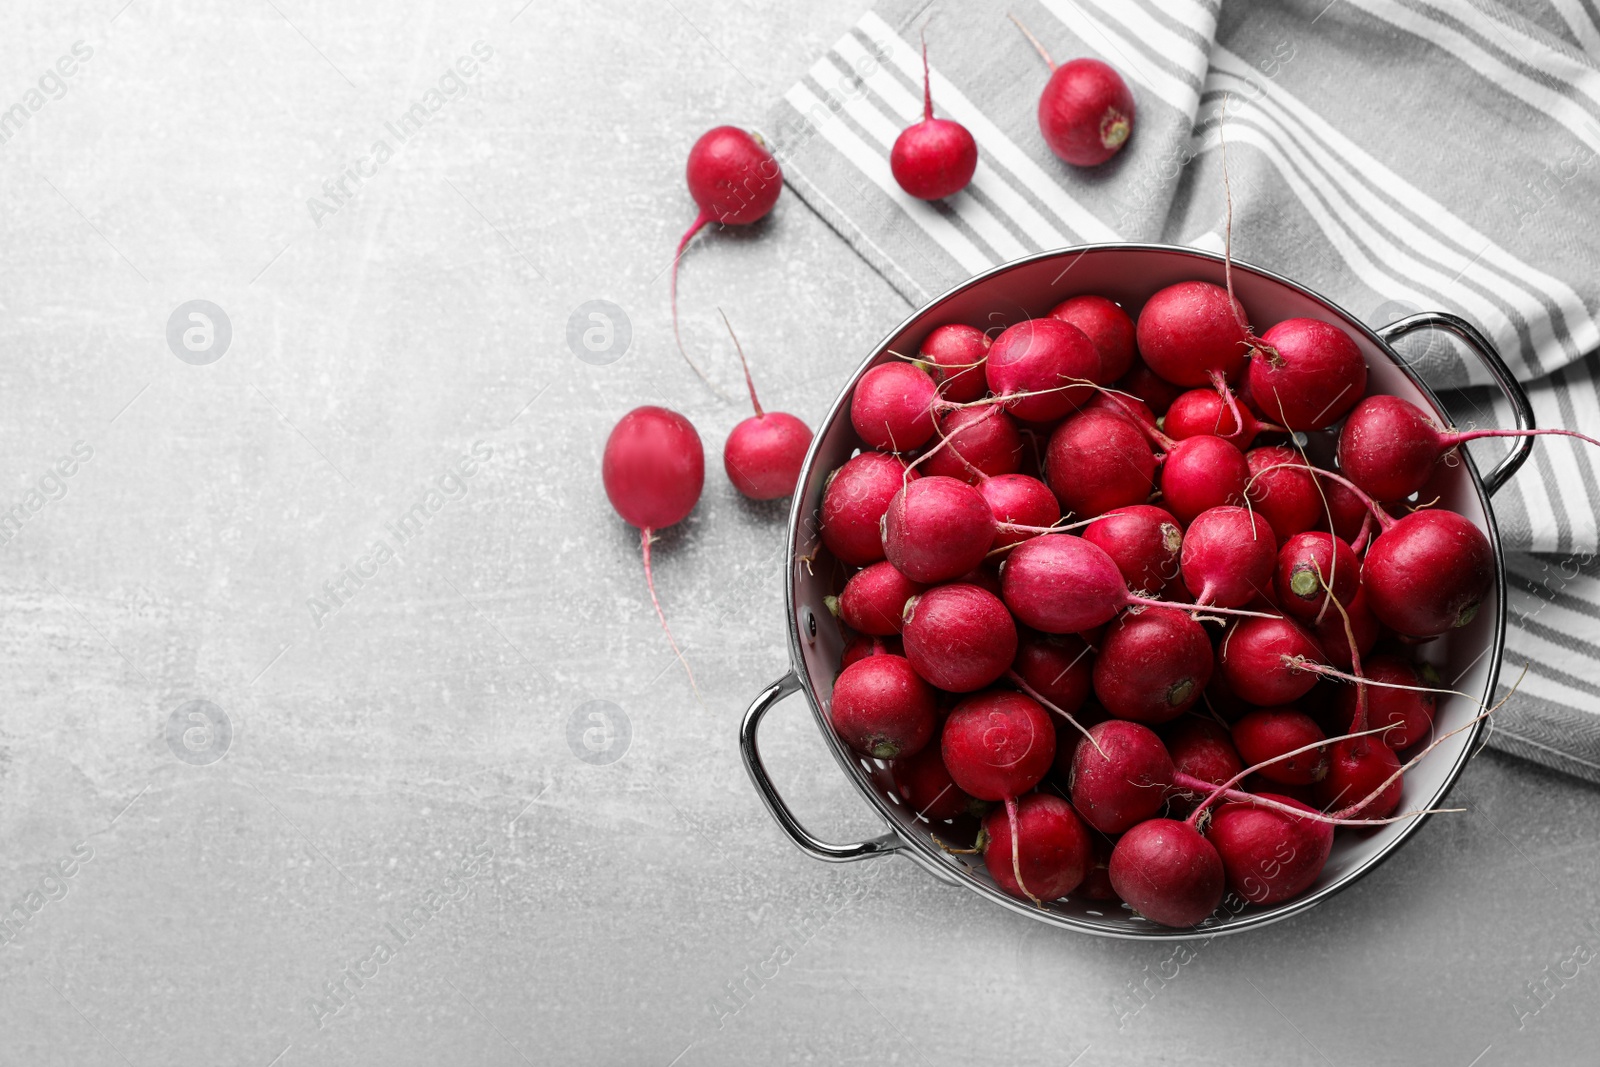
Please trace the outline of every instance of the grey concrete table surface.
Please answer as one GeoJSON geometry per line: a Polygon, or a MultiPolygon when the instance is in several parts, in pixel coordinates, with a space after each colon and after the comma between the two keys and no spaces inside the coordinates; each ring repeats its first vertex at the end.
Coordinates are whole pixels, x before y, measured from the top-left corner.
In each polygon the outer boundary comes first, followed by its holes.
{"type": "MultiPolygon", "coordinates": [[[[734,735],[744,704],[784,668],[780,506],[739,501],[715,457],[744,408],[701,387],[671,348],[664,269],[691,213],[681,163],[694,135],[721,121],[751,124],[864,7],[860,0],[806,4],[423,2],[17,0],[0,36],[0,200],[5,225],[0,313],[4,538],[0,750],[0,1064],[738,1064],[756,1062],[1387,1064],[1594,1063],[1600,976],[1583,967],[1600,898],[1596,791],[1493,754],[1478,757],[1454,794],[1466,813],[1437,819],[1372,877],[1312,914],[1248,937],[1155,946],[1064,936],[938,884],[900,859],[834,869],[802,858],[767,819],[739,768],[734,735]],[[662,639],[644,592],[636,537],[609,510],[597,476],[601,442],[620,413],[664,401],[696,420],[712,458],[704,500],[655,553],[661,595],[700,678],[697,700],[662,639]],[[592,298],[626,309],[630,347],[607,366],[578,360],[566,342],[569,315],[592,298]]],[[[730,395],[740,384],[714,306],[738,325],[768,406],[819,420],[846,373],[906,307],[805,205],[788,195],[764,226],[702,240],[684,264],[685,338],[730,395]]],[[[765,738],[776,776],[807,819],[840,839],[872,830],[796,701],[774,714],[765,738]]]]}

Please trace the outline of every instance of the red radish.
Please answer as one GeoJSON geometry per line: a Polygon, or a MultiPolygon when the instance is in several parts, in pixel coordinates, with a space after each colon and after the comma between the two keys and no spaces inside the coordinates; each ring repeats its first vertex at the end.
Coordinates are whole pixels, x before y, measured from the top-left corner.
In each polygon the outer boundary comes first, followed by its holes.
{"type": "Polygon", "coordinates": [[[1155,415],[1163,415],[1184,389],[1167,381],[1158,375],[1140,358],[1136,356],[1132,368],[1116,385],[1121,392],[1129,393],[1140,398],[1155,415]]]}
{"type": "MultiPolygon", "coordinates": [[[[1350,643],[1344,627],[1345,618],[1336,612],[1329,611],[1313,629],[1314,634],[1326,653],[1329,664],[1344,670],[1349,670],[1353,662],[1350,643]]],[[[1365,587],[1358,587],[1355,597],[1346,607],[1346,612],[1356,640],[1356,653],[1364,657],[1375,645],[1380,635],[1381,625],[1368,607],[1365,587]]]]}
{"type": "Polygon", "coordinates": [[[1168,927],[1185,928],[1196,926],[1214,913],[1221,903],[1226,885],[1224,866],[1216,848],[1189,823],[1168,819],[1151,819],[1132,828],[1116,843],[1109,865],[1109,879],[1116,893],[1143,917],[1168,927]]]}
{"type": "Polygon", "coordinates": [[[1017,653],[1011,668],[1018,675],[1040,696],[1069,715],[1077,713],[1084,703],[1090,690],[1094,659],[1091,648],[1077,635],[1049,635],[1028,633],[1020,638],[1017,653]]]}
{"type": "Polygon", "coordinates": [[[1050,316],[1077,327],[1089,337],[1100,358],[1100,373],[1094,380],[1101,384],[1109,384],[1121,378],[1131,370],[1135,358],[1133,321],[1119,305],[1103,296],[1081,295],[1065,300],[1050,311],[1050,316]]]}
{"type": "Polygon", "coordinates": [[[952,580],[982,564],[996,537],[996,520],[984,495],[968,484],[952,478],[931,475],[908,483],[891,501],[883,517],[882,539],[887,559],[909,579],[926,584],[952,580]]]}
{"type": "Polygon", "coordinates": [[[1426,639],[1470,623],[1493,585],[1496,564],[1487,538],[1477,526],[1457,513],[1429,508],[1414,511],[1397,520],[1346,478],[1332,472],[1316,470],[1321,478],[1342,483],[1363,499],[1382,530],[1367,550],[1362,576],[1370,607],[1376,618],[1406,639],[1426,639]]]}
{"type": "Polygon", "coordinates": [[[965,403],[981,399],[988,390],[983,364],[992,342],[988,335],[975,327],[963,324],[947,324],[934,328],[922,342],[917,359],[927,365],[939,384],[942,397],[949,402],[965,403]]]}
{"type": "Polygon", "coordinates": [[[879,655],[866,658],[845,669],[835,681],[830,706],[831,721],[837,734],[854,751],[873,758],[889,760],[912,755],[925,748],[937,725],[935,694],[906,658],[890,655],[879,655]]]}
{"type": "Polygon", "coordinates": [[[932,377],[918,366],[902,362],[889,362],[871,368],[859,380],[852,395],[850,413],[852,425],[863,442],[875,450],[902,452],[920,447],[934,436],[932,407],[937,395],[937,387],[932,377]]]}
{"type": "Polygon", "coordinates": [[[898,638],[880,638],[857,634],[848,639],[841,657],[841,670],[860,660],[876,655],[903,655],[903,645],[898,638]]]}
{"type": "Polygon", "coordinates": [[[1144,725],[1114,718],[1088,729],[1089,744],[1080,744],[1074,756],[1069,785],[1073,805],[1089,825],[1107,834],[1120,833],[1160,811],[1174,775],[1171,759],[1157,735],[1144,725]]]}
{"type": "Polygon", "coordinates": [[[1112,558],[1130,589],[1151,597],[1160,596],[1179,573],[1180,557],[1184,534],[1175,517],[1159,507],[1142,504],[1119,508],[1106,513],[1083,530],[1081,536],[1102,549],[1112,558]]]}
{"type": "MultiPolygon", "coordinates": [[[[1333,824],[1288,813],[1246,801],[1224,804],[1217,809],[1205,834],[1221,858],[1231,890],[1254,904],[1274,904],[1294,898],[1313,885],[1325,866],[1333,845],[1333,824]]],[[[1307,812],[1316,810],[1291,798],[1274,794],[1263,794],[1264,798],[1307,812]]]]}
{"type": "Polygon", "coordinates": [[[679,331],[676,296],[678,268],[689,241],[712,220],[724,225],[747,225],[758,221],[770,212],[783,188],[781,166],[758,138],[731,125],[710,129],[698,139],[689,153],[686,170],[687,187],[700,210],[677,246],[671,270],[670,297],[675,341],[684,358],[702,379],[709,382],[683,348],[679,331]]]}
{"type": "MultiPolygon", "coordinates": [[[[1170,609],[1170,603],[1132,594],[1113,560],[1101,548],[1071,534],[1053,534],[1020,543],[1000,568],[1000,589],[1007,605],[1022,622],[1046,633],[1082,633],[1109,622],[1131,604],[1170,609]]],[[[1253,616],[1259,612],[1225,608],[1207,608],[1211,613],[1253,616]]]]}
{"type": "Polygon", "coordinates": [[[1243,504],[1250,470],[1243,454],[1228,442],[1215,436],[1203,435],[1165,443],[1169,446],[1163,460],[1159,482],[1165,506],[1183,522],[1191,522],[1204,511],[1220,506],[1243,504]]]}
{"type": "Polygon", "coordinates": [[[1130,418],[1104,410],[1085,410],[1062,422],[1051,435],[1046,451],[1046,477],[1064,509],[1078,516],[1096,516],[1127,505],[1141,504],[1150,497],[1156,460],[1140,428],[1130,418]]]}
{"type": "Polygon", "coordinates": [[[1247,367],[1246,384],[1253,401],[1269,416],[1292,430],[1305,431],[1325,429],[1338,421],[1366,393],[1367,369],[1359,348],[1349,335],[1334,325],[1310,318],[1293,318],[1279,322],[1261,336],[1261,345],[1247,367]]]}
{"type": "MultiPolygon", "coordinates": [[[[1406,690],[1381,685],[1367,685],[1368,725],[1375,727],[1394,726],[1377,737],[1398,753],[1422,741],[1432,728],[1437,706],[1437,693],[1424,690],[1429,682],[1413,663],[1399,656],[1389,654],[1363,659],[1364,675],[1371,682],[1412,687],[1406,690]]],[[[1334,724],[1341,730],[1351,730],[1357,714],[1357,687],[1343,686],[1338,688],[1332,715],[1334,724]]]]}
{"type": "Polygon", "coordinates": [[[1096,59],[1078,58],[1058,66],[1043,46],[1013,14],[1012,19],[1053,72],[1039,100],[1038,119],[1042,136],[1054,154],[1072,166],[1097,166],[1115,156],[1130,136],[1136,112],[1134,99],[1122,77],[1110,66],[1096,59]]]}
{"type": "Polygon", "coordinates": [[[1440,459],[1464,442],[1484,438],[1546,435],[1569,436],[1600,446],[1600,441],[1572,431],[1560,429],[1460,431],[1441,429],[1436,422],[1416,406],[1396,396],[1377,395],[1364,398],[1354,408],[1339,435],[1338,464],[1345,477],[1377,500],[1399,501],[1424,488],[1440,459]]]}
{"type": "Polygon", "coordinates": [[[891,767],[891,775],[897,792],[909,808],[922,818],[931,822],[946,822],[965,814],[982,816],[989,805],[970,796],[956,786],[943,761],[939,746],[930,744],[915,755],[895,760],[891,767]]]}
{"type": "Polygon", "coordinates": [[[692,673],[667,624],[654,587],[650,550],[656,531],[683,521],[698,501],[704,484],[704,458],[702,442],[692,424],[678,413],[657,406],[642,406],[626,414],[610,432],[602,458],[602,480],[610,503],[625,521],[640,530],[643,565],[651,600],[669,642],[694,686],[692,673]]]}
{"type": "Polygon", "coordinates": [[[886,636],[901,633],[906,602],[924,590],[923,586],[907,578],[889,562],[881,561],[870,565],[851,577],[838,598],[838,616],[853,629],[870,636],[886,636]]]}
{"type": "MultiPolygon", "coordinates": [[[[1300,454],[1292,448],[1283,446],[1252,448],[1245,456],[1250,476],[1245,496],[1253,508],[1268,521],[1280,543],[1295,535],[1318,527],[1327,513],[1323,495],[1300,454]]],[[[1358,501],[1357,528],[1365,513],[1365,506],[1358,501]]]]}
{"type": "Polygon", "coordinates": [[[1244,424],[1242,432],[1228,406],[1214,389],[1193,389],[1179,395],[1167,410],[1162,426],[1164,433],[1176,440],[1203,435],[1218,436],[1240,449],[1248,448],[1261,432],[1282,432],[1282,427],[1259,421],[1245,406],[1237,405],[1238,414],[1244,424]]]}
{"type": "Polygon", "coordinates": [[[985,866],[1002,891],[1037,902],[1054,900],[1067,895],[1081,884],[1092,861],[1091,836],[1069,804],[1058,796],[1035,792],[1017,799],[1014,821],[1006,811],[991,811],[984,821],[985,843],[984,850],[985,866]],[[1013,820],[1017,831],[1013,838],[1013,820]]]}
{"type": "Polygon", "coordinates": [[[885,512],[908,478],[914,480],[919,476],[915,470],[909,471],[897,457],[869,451],[853,457],[832,474],[824,490],[820,513],[821,539],[831,553],[846,565],[863,566],[885,558],[880,527],[885,512]]]}
{"type": "Polygon", "coordinates": [[[1048,422],[1058,419],[1088,402],[1092,394],[1089,385],[1071,386],[1072,381],[1093,381],[1100,372],[1100,359],[1092,341],[1077,327],[1053,318],[1025,319],[1002,332],[989,349],[985,367],[987,385],[1005,407],[1019,419],[1032,422],[1048,422]]]}
{"type": "MultiPolygon", "coordinates": [[[[1250,474],[1244,455],[1235,446],[1216,436],[1202,435],[1177,440],[1131,416],[1125,421],[1135,426],[1166,452],[1159,460],[1161,468],[1159,483],[1166,507],[1182,522],[1190,522],[1203,511],[1219,506],[1243,503],[1250,474]]],[[[1121,398],[1112,394],[1101,394],[1119,403],[1121,398]]]]}
{"type": "Polygon", "coordinates": [[[1379,620],[1399,633],[1413,637],[1432,637],[1471,622],[1493,585],[1495,570],[1492,550],[1483,532],[1467,519],[1453,512],[1427,509],[1391,521],[1370,546],[1362,569],[1370,608],[1379,620]]]}
{"type": "Polygon", "coordinates": [[[1171,721],[1197,703],[1213,672],[1213,653],[1210,641],[1202,626],[1183,611],[1167,608],[1147,608],[1123,613],[1108,629],[1093,668],[1094,690],[1101,704],[1114,716],[1150,725],[1171,721]]]}
{"type": "Polygon", "coordinates": [[[943,690],[962,693],[980,690],[1005,674],[1015,657],[1018,641],[1015,625],[1001,600],[978,586],[957,583],[935,587],[908,602],[902,636],[907,658],[925,680],[943,690]]]}
{"type": "Polygon", "coordinates": [[[1075,166],[1095,166],[1108,160],[1119,152],[1130,135],[1135,116],[1134,97],[1121,77],[1110,65],[1091,58],[1076,58],[1055,69],[1041,96],[1039,108],[1039,124],[1046,143],[1058,157],[1075,166]]]}
{"type": "Polygon", "coordinates": [[[1192,388],[1211,384],[1221,396],[1232,397],[1227,384],[1241,372],[1249,351],[1249,337],[1243,323],[1247,321],[1243,307],[1223,287],[1195,280],[1176,283],[1157,292],[1145,304],[1135,325],[1139,353],[1153,372],[1171,383],[1192,388]]]}
{"type": "Polygon", "coordinates": [[[1328,773],[1316,786],[1316,799],[1327,809],[1344,806],[1350,817],[1356,819],[1384,819],[1398,808],[1403,783],[1396,773],[1402,769],[1399,759],[1391,748],[1368,736],[1334,742],[1330,747],[1328,773]],[[1358,803],[1381,786],[1380,794],[1365,803],[1358,803]]]}
{"type": "Polygon", "coordinates": [[[1278,553],[1274,575],[1274,588],[1285,611],[1304,622],[1313,623],[1329,610],[1327,587],[1332,589],[1333,597],[1346,607],[1352,603],[1360,589],[1360,560],[1350,546],[1334,534],[1323,532],[1303,532],[1289,539],[1278,553]]]}
{"type": "Polygon", "coordinates": [[[965,127],[951,120],[934,118],[925,35],[922,42],[924,74],[924,116],[921,121],[903,130],[894,143],[890,156],[891,172],[902,189],[910,195],[923,200],[939,200],[954,195],[966,187],[973,177],[978,161],[978,149],[973,137],[965,127]]]}
{"type": "Polygon", "coordinates": [[[993,690],[965,698],[952,710],[944,725],[941,746],[944,762],[957,786],[979,800],[1000,801],[1019,796],[1034,787],[1050,768],[1055,752],[1055,731],[1049,715],[1035,700],[1016,692],[993,690]]]}
{"type": "Polygon", "coordinates": [[[724,466],[730,481],[740,493],[753,500],[770,500],[792,495],[812,439],[812,431],[795,416],[779,412],[766,413],[758,400],[745,354],[724,313],[723,319],[738,351],[755,415],[739,423],[729,435],[724,447],[724,466]]]}
{"type": "MultiPolygon", "coordinates": [[[[1013,550],[1000,569],[1004,602],[1022,623],[1047,633],[1081,633],[1110,621],[1124,608],[1136,604],[1154,607],[1171,607],[1169,603],[1130,594],[1117,566],[1105,552],[1085,539],[1068,534],[1057,534],[1030,539],[1013,550]]],[[[1255,615],[1260,613],[1213,607],[1210,611],[1224,614],[1255,615]]]]}
{"type": "Polygon", "coordinates": [[[999,408],[974,408],[955,409],[939,416],[936,427],[943,447],[919,460],[919,466],[925,474],[959,478],[974,484],[981,480],[980,474],[994,476],[1018,472],[1022,465],[1024,446],[1021,434],[1014,419],[999,408]]]}
{"type": "Polygon", "coordinates": [[[1244,508],[1236,507],[1214,507],[1198,515],[1185,531],[1180,558],[1181,571],[1185,586],[1195,597],[1198,606],[1244,607],[1268,590],[1277,554],[1276,540],[1265,519],[1244,508]]]}
{"type": "Polygon", "coordinates": [[[993,548],[1000,548],[1012,546],[1034,535],[1031,531],[1052,526],[1061,520],[1061,511],[1056,496],[1046,484],[1026,474],[1004,474],[996,476],[983,476],[977,489],[989,506],[996,524],[993,548]]]}
{"type": "MultiPolygon", "coordinates": [[[[1188,715],[1175,720],[1164,732],[1164,741],[1174,765],[1176,781],[1185,777],[1197,779],[1214,787],[1227,783],[1242,771],[1243,764],[1228,730],[1213,720],[1195,715],[1188,715]]],[[[1191,798],[1196,803],[1209,793],[1208,789],[1191,798]]]]}
{"type": "Polygon", "coordinates": [[[1157,418],[1146,403],[1138,398],[1118,393],[1097,393],[1095,397],[1080,410],[1085,411],[1105,411],[1136,422],[1153,429],[1159,429],[1157,418]]]}
{"type": "Polygon", "coordinates": [[[1294,622],[1284,618],[1251,618],[1240,620],[1230,628],[1218,651],[1218,665],[1229,689],[1242,699],[1257,706],[1268,707],[1290,704],[1304,696],[1316,683],[1318,675],[1298,666],[1298,660],[1314,665],[1324,662],[1324,653],[1314,638],[1294,622]]]}
{"type": "Polygon", "coordinates": [[[1329,760],[1327,749],[1320,747],[1286,759],[1277,759],[1286,753],[1325,741],[1326,736],[1316,722],[1303,713],[1288,707],[1257,708],[1233,724],[1231,735],[1240,757],[1249,765],[1261,765],[1256,772],[1269,781],[1287,785],[1308,785],[1321,780],[1328,774],[1329,760]]]}

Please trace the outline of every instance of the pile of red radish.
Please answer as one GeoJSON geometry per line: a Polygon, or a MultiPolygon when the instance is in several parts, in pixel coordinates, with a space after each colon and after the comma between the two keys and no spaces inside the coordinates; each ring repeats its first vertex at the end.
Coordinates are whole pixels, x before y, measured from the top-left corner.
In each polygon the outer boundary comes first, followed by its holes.
{"type": "Polygon", "coordinates": [[[950,851],[978,854],[997,887],[1040,905],[1064,897],[1124,902],[1149,921],[1184,929],[1217,914],[1226,890],[1255,905],[1279,904],[1306,892],[1320,877],[1337,832],[1355,833],[1417,814],[1399,811],[1404,772],[1441,741],[1433,727],[1441,685],[1418,647],[1472,621],[1496,574],[1490,541],[1472,521],[1440,507],[1429,485],[1463,440],[1513,431],[1451,432],[1402,398],[1366,394],[1367,370],[1355,340],[1329,322],[1290,318],[1258,334],[1228,288],[1193,280],[1155,292],[1132,317],[1114,301],[1085,294],[991,336],[962,322],[932,329],[916,352],[867,370],[852,393],[849,417],[863,449],[830,474],[819,508],[821,543],[841,567],[830,604],[849,640],[827,709],[839,739],[864,758],[886,761],[897,794],[950,851]]]}

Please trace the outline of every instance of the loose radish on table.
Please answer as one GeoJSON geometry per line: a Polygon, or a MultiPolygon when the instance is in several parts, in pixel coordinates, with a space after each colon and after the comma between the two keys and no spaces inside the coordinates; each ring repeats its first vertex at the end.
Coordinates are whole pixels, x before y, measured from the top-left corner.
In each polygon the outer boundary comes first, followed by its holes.
{"type": "Polygon", "coordinates": [[[1058,66],[1032,33],[1013,14],[1012,19],[1053,72],[1040,97],[1038,109],[1039,127],[1048,147],[1060,158],[1071,165],[1086,167],[1104,163],[1120,151],[1130,136],[1136,113],[1134,97],[1121,76],[1110,66],[1096,59],[1078,58],[1058,66]]]}
{"type": "Polygon", "coordinates": [[[688,420],[676,412],[656,406],[642,406],[626,414],[610,432],[602,457],[602,479],[610,504],[625,521],[640,530],[643,565],[651,600],[669,643],[694,686],[693,674],[673,636],[655,591],[651,562],[651,547],[656,532],[686,519],[699,499],[704,483],[704,451],[699,435],[688,420]]]}
{"type": "Polygon", "coordinates": [[[924,111],[922,120],[902,131],[893,145],[890,156],[891,171],[897,183],[911,196],[924,200],[937,200],[952,196],[964,189],[972,179],[978,163],[978,148],[970,132],[962,125],[951,120],[934,118],[925,34],[922,40],[924,84],[924,111]]]}
{"type": "Polygon", "coordinates": [[[714,221],[724,225],[747,225],[761,220],[772,210],[782,189],[783,177],[778,162],[758,138],[737,127],[719,126],[702,134],[690,151],[686,168],[687,185],[699,211],[677,246],[671,268],[670,297],[674,337],[680,352],[702,381],[710,382],[682,346],[677,309],[677,282],[679,265],[689,241],[707,224],[714,221]]]}
{"type": "Polygon", "coordinates": [[[750,499],[767,500],[782,498],[793,493],[812,439],[811,429],[795,416],[779,412],[765,412],[757,397],[749,366],[737,337],[724,313],[723,318],[738,352],[755,414],[739,423],[729,435],[724,447],[724,464],[727,475],[737,490],[750,499]]]}

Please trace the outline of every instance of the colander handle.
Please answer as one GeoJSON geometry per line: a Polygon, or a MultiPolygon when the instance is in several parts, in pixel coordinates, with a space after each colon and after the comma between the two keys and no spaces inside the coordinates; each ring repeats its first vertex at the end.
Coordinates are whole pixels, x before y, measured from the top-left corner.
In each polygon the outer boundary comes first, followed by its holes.
{"type": "MultiPolygon", "coordinates": [[[[1485,366],[1510,404],[1516,429],[1527,430],[1535,428],[1535,416],[1527,394],[1493,346],[1474,326],[1459,317],[1441,312],[1427,312],[1408,316],[1376,331],[1381,340],[1389,345],[1406,335],[1421,329],[1437,329],[1452,334],[1463,342],[1485,366]]],[[[1482,480],[1486,492],[1492,496],[1517,472],[1530,455],[1534,444],[1533,437],[1517,438],[1515,446],[1482,480]]]]}
{"type": "Polygon", "coordinates": [[[742,722],[740,733],[740,752],[747,771],[758,794],[775,821],[801,851],[815,859],[827,862],[849,862],[897,852],[905,846],[892,832],[868,841],[847,845],[832,844],[816,838],[801,825],[778,794],[761,761],[757,743],[757,729],[764,715],[782,699],[798,691],[801,685],[795,673],[791,671],[759,693],[750,706],[742,722]]]}

